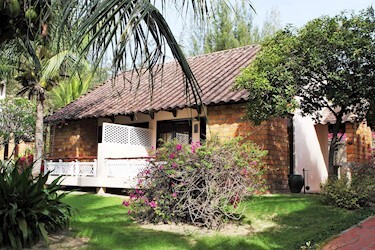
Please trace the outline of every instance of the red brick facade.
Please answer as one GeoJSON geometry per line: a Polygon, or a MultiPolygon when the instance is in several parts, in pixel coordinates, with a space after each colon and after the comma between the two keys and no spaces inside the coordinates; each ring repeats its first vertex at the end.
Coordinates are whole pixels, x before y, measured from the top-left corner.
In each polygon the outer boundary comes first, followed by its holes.
{"type": "Polygon", "coordinates": [[[85,119],[87,120],[70,121],[63,125],[55,127],[51,129],[51,142],[50,153],[49,158],[82,158],[86,157],[97,156],[97,123],[96,119],[85,119]]]}
{"type": "Polygon", "coordinates": [[[208,119],[207,134],[217,135],[223,139],[237,136],[241,136],[249,139],[253,141],[264,149],[269,151],[268,152],[266,159],[270,172],[267,176],[270,192],[288,192],[289,188],[287,183],[289,171],[289,145],[286,119],[277,119],[272,121],[264,122],[258,126],[254,126],[243,118],[245,115],[245,109],[244,104],[231,104],[233,105],[228,105],[208,107],[207,111],[208,115],[208,119]]]}
{"type": "Polygon", "coordinates": [[[361,123],[346,123],[347,145],[346,144],[347,156],[347,163],[358,163],[363,164],[368,163],[371,158],[372,136],[370,127],[368,127],[365,121],[361,123]]]}

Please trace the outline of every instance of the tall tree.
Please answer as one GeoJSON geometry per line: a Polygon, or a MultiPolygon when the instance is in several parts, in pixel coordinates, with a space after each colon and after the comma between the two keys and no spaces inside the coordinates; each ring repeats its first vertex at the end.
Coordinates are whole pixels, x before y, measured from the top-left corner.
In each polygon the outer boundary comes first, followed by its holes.
{"type": "Polygon", "coordinates": [[[5,30],[0,39],[0,44],[1,50],[0,55],[1,59],[11,66],[11,72],[1,77],[13,78],[21,84],[18,94],[22,95],[26,95],[31,99],[35,100],[36,104],[35,148],[35,164],[34,173],[37,174],[40,169],[43,151],[43,122],[46,92],[52,89],[53,86],[58,84],[60,79],[67,76],[68,69],[76,64],[77,59],[69,49],[72,45],[69,39],[64,39],[64,43],[57,40],[59,31],[61,36],[68,38],[68,34],[60,32],[58,28],[61,17],[61,6],[58,1],[44,1],[40,0],[24,1],[13,0],[11,1],[4,1],[4,5],[0,12],[0,18],[6,22],[1,23],[1,30],[5,30]]]}
{"type": "Polygon", "coordinates": [[[242,0],[241,2],[237,2],[233,7],[233,11],[229,10],[226,2],[222,0],[215,10],[215,15],[210,18],[204,27],[198,27],[193,29],[193,33],[190,39],[191,46],[190,50],[190,54],[195,55],[239,47],[247,45],[259,43],[266,37],[281,29],[281,25],[280,14],[276,9],[272,9],[270,14],[267,15],[261,30],[253,21],[253,10],[247,1],[242,0]]]}
{"type": "Polygon", "coordinates": [[[297,106],[303,115],[310,115],[319,121],[321,109],[326,108],[330,110],[336,119],[333,129],[333,137],[330,145],[329,156],[329,174],[333,175],[334,153],[338,141],[338,133],[344,114],[354,113],[359,121],[364,119],[370,105],[374,105],[375,87],[375,18],[373,9],[369,8],[357,14],[351,13],[343,13],[334,17],[325,16],[308,22],[301,30],[294,30],[290,27],[284,31],[279,32],[263,44],[262,50],[252,64],[241,73],[237,80],[237,87],[247,89],[249,93],[248,112],[250,119],[257,123],[278,116],[285,116],[297,106]],[[297,103],[295,96],[299,97],[297,103]]]}
{"type": "Polygon", "coordinates": [[[259,36],[263,39],[264,39],[273,35],[278,31],[282,29],[281,23],[280,13],[278,9],[274,8],[273,7],[269,13],[267,11],[266,15],[261,31],[261,35],[259,36]]]}
{"type": "Polygon", "coordinates": [[[74,70],[70,70],[69,75],[59,78],[59,84],[51,89],[51,91],[47,92],[47,101],[46,106],[50,109],[49,112],[51,112],[68,104],[75,100],[84,94],[90,89],[103,82],[108,79],[109,75],[108,71],[105,67],[100,67],[95,70],[95,72],[90,64],[84,60],[82,60],[81,65],[78,69],[74,70]]]}
{"type": "Polygon", "coordinates": [[[235,35],[235,30],[232,13],[230,11],[227,7],[225,2],[221,2],[216,8],[216,14],[212,20],[212,25],[208,27],[208,30],[204,40],[204,52],[207,53],[215,51],[218,51],[230,48],[234,48],[239,46],[239,42],[235,35]]]}

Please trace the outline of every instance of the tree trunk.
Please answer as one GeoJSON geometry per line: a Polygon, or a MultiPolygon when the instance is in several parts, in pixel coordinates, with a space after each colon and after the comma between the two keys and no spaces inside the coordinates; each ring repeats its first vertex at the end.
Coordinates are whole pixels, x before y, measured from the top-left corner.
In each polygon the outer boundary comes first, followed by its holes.
{"type": "Polygon", "coordinates": [[[35,161],[33,169],[33,176],[35,176],[39,175],[43,158],[43,129],[44,108],[44,98],[39,97],[37,100],[36,110],[37,116],[36,120],[35,141],[35,161]]]}
{"type": "Polygon", "coordinates": [[[329,151],[329,159],[328,172],[328,176],[331,177],[337,174],[335,171],[334,166],[334,161],[335,151],[338,141],[338,134],[341,124],[342,120],[342,116],[341,111],[340,113],[336,118],[336,123],[334,124],[333,131],[332,139],[330,144],[329,151]]]}
{"type": "Polygon", "coordinates": [[[9,142],[5,144],[4,149],[4,160],[8,160],[9,158],[9,142]]]}

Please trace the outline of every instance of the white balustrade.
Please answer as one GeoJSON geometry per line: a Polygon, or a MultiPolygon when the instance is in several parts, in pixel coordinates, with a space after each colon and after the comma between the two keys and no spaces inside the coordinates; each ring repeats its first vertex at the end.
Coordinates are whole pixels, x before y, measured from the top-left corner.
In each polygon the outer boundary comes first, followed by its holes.
{"type": "Polygon", "coordinates": [[[125,179],[132,180],[136,178],[139,172],[148,167],[150,163],[146,160],[142,159],[124,159],[126,160],[118,159],[105,159],[105,164],[107,172],[107,176],[110,177],[125,177],[125,179]]]}
{"type": "Polygon", "coordinates": [[[51,175],[74,176],[83,176],[94,177],[96,176],[97,168],[97,162],[96,158],[93,162],[80,162],[77,160],[69,162],[63,162],[61,159],[57,162],[49,161],[45,161],[45,172],[50,171],[51,175]]]}

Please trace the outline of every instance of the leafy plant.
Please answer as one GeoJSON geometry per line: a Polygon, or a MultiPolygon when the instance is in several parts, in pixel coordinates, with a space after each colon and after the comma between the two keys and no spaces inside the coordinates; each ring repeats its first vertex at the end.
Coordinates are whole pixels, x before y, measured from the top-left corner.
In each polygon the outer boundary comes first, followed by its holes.
{"type": "Polygon", "coordinates": [[[367,111],[374,105],[375,87],[375,63],[375,13],[371,7],[358,13],[345,12],[333,17],[323,16],[309,22],[299,30],[289,26],[264,42],[261,51],[256,58],[240,75],[236,81],[236,88],[245,89],[249,92],[248,107],[248,117],[255,123],[259,124],[263,121],[277,117],[288,117],[291,112],[296,111],[304,116],[308,115],[316,120],[320,121],[322,109],[328,109],[335,118],[329,151],[328,170],[329,175],[334,175],[334,152],[339,139],[338,134],[345,114],[354,114],[359,122],[364,120],[368,112],[370,118],[372,113],[367,111]]]}
{"type": "Polygon", "coordinates": [[[177,141],[167,142],[155,152],[155,161],[150,162],[150,166],[140,174],[137,188],[130,197],[130,201],[124,201],[124,205],[130,207],[129,214],[133,214],[137,220],[155,223],[164,222],[187,223],[210,228],[218,228],[227,220],[237,220],[241,218],[244,208],[239,206],[242,199],[245,195],[250,195],[262,191],[264,184],[263,174],[265,170],[262,160],[266,153],[251,142],[239,138],[224,142],[220,142],[216,139],[208,141],[203,145],[196,143],[189,145],[178,144],[177,141]]]}
{"type": "Polygon", "coordinates": [[[32,165],[28,166],[25,170],[20,172],[17,164],[9,164],[0,161],[0,231],[0,246],[9,246],[16,248],[30,247],[43,237],[48,244],[48,233],[63,228],[67,226],[72,215],[72,209],[69,205],[62,202],[61,200],[67,193],[56,193],[60,188],[59,182],[61,178],[58,178],[49,185],[45,186],[49,173],[43,174],[33,178],[31,173],[32,169],[32,165]]]}
{"type": "Polygon", "coordinates": [[[344,208],[349,209],[356,209],[361,207],[365,205],[369,197],[369,193],[375,189],[375,164],[368,164],[370,165],[354,166],[350,169],[352,174],[351,180],[346,177],[338,179],[330,178],[327,182],[322,189],[322,199],[323,203],[333,205],[344,208]]]}
{"type": "Polygon", "coordinates": [[[30,101],[24,98],[7,98],[0,101],[0,148],[4,145],[8,144],[12,137],[15,141],[20,142],[24,140],[28,140],[33,139],[33,135],[35,130],[35,105],[30,101]]]}

